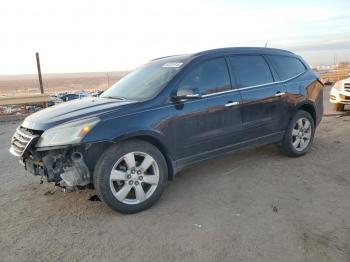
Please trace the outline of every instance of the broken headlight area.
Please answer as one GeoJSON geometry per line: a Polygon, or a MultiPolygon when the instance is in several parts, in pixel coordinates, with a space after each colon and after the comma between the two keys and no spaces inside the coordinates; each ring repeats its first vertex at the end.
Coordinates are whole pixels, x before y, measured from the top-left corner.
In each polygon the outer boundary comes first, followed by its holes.
{"type": "Polygon", "coordinates": [[[67,148],[65,149],[59,149],[42,152],[32,152],[32,154],[28,154],[23,160],[26,170],[34,175],[42,176],[42,180],[46,176],[48,182],[53,182],[57,185],[70,191],[72,191],[84,188],[91,183],[91,176],[90,171],[84,160],[84,150],[79,150],[76,148],[67,148]]]}

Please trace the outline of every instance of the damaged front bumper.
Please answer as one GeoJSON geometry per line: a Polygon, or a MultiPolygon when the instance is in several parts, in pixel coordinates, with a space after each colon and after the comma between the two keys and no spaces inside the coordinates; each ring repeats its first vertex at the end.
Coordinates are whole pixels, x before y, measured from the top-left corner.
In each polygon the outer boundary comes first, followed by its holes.
{"type": "Polygon", "coordinates": [[[48,182],[53,182],[58,186],[71,190],[77,190],[85,187],[91,183],[91,173],[84,159],[84,154],[88,145],[71,146],[69,145],[48,149],[36,148],[35,145],[41,135],[39,131],[33,131],[19,126],[11,140],[11,146],[9,150],[11,154],[19,158],[19,162],[23,165],[28,172],[34,175],[41,176],[42,180],[45,176],[48,182]]]}

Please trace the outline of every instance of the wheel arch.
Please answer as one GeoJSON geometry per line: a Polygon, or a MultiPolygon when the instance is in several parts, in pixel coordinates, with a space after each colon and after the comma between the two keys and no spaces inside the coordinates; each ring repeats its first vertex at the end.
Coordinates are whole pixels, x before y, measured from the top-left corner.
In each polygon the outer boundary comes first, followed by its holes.
{"type": "Polygon", "coordinates": [[[151,132],[137,132],[137,133],[125,135],[121,137],[114,139],[114,142],[117,143],[123,142],[131,140],[140,140],[145,141],[151,144],[157,148],[163,155],[166,161],[168,169],[168,180],[173,180],[175,173],[175,167],[174,162],[169,151],[167,147],[158,134],[154,134],[151,132]]]}
{"type": "Polygon", "coordinates": [[[313,102],[311,101],[304,101],[300,103],[296,106],[296,107],[291,117],[292,118],[299,110],[303,110],[307,112],[312,116],[315,125],[316,127],[317,122],[317,118],[315,106],[313,102]]]}

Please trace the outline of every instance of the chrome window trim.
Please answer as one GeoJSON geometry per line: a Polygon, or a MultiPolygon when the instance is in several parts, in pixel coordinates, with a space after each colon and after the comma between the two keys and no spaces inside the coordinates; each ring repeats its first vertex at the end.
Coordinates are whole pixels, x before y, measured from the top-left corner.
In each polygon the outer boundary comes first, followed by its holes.
{"type": "Polygon", "coordinates": [[[263,84],[251,86],[241,88],[233,89],[225,91],[219,92],[203,95],[201,96],[204,97],[208,97],[216,95],[228,93],[238,91],[250,89],[254,88],[259,87],[265,86],[273,84],[278,84],[287,82],[298,77],[306,72],[306,69],[305,71],[297,75],[285,80],[273,82],[271,82],[263,84]]]}

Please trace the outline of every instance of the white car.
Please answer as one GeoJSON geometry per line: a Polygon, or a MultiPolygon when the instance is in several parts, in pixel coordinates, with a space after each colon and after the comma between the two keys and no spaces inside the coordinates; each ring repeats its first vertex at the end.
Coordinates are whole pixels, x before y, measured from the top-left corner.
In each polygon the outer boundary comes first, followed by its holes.
{"type": "Polygon", "coordinates": [[[330,102],[334,104],[335,106],[335,110],[338,111],[344,111],[345,105],[350,105],[350,76],[349,78],[336,82],[332,88],[330,92],[330,102]]]}

